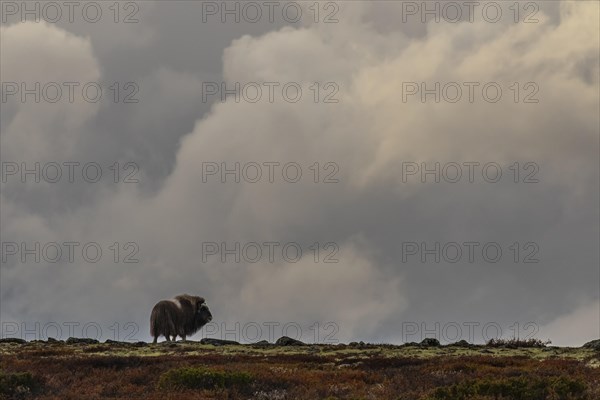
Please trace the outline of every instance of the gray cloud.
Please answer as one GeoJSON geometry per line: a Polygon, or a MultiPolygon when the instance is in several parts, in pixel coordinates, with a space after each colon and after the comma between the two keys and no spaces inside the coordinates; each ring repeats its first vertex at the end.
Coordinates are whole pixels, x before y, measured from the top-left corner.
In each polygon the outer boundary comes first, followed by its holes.
{"type": "Polygon", "coordinates": [[[149,22],[123,27],[17,24],[2,27],[3,50],[14,48],[14,57],[2,57],[3,80],[18,80],[33,75],[41,79],[88,80],[136,80],[140,85],[140,104],[2,104],[2,160],[93,160],[108,165],[129,160],[139,163],[141,184],[85,183],[23,184],[13,179],[2,186],[2,241],[28,242],[73,241],[100,243],[105,253],[99,263],[21,263],[14,257],[2,265],[2,321],[97,321],[105,327],[116,321],[135,321],[142,328],[138,336],[145,340],[150,307],[156,300],[186,291],[207,297],[216,320],[231,325],[235,322],[295,321],[307,327],[316,322],[336,322],[341,340],[403,341],[403,323],[498,323],[508,335],[513,324],[535,322],[544,333],[566,345],[597,337],[598,299],[598,73],[597,4],[566,2],[540,10],[538,24],[486,23],[394,24],[392,4],[343,3],[338,24],[238,24],[195,24],[190,8],[153,5],[144,11],[149,22]],[[202,82],[222,79],[228,82],[299,82],[305,90],[301,101],[202,103],[202,82]],[[203,183],[203,162],[298,162],[304,169],[300,183],[221,183],[214,177],[203,183]],[[300,262],[223,263],[215,256],[202,263],[202,242],[259,242],[298,242],[305,251],[300,262]],[[505,252],[500,262],[421,263],[416,256],[402,263],[402,242],[468,242],[497,242],[505,252]],[[502,102],[420,102],[417,96],[403,103],[403,82],[498,82],[504,89],[502,102]],[[463,162],[499,163],[505,175],[499,183],[486,183],[479,175],[475,183],[421,183],[418,176],[402,181],[404,162],[463,162]],[[309,85],[330,81],[339,84],[338,104],[314,103],[309,85]],[[510,84],[534,82],[539,86],[539,104],[513,103],[510,84]],[[512,183],[511,164],[533,162],[539,165],[538,184],[512,183]],[[113,263],[110,244],[138,243],[140,263],[113,263]],[[338,183],[312,183],[311,164],[336,162],[338,183]],[[339,246],[338,263],[314,262],[310,245],[334,242],[339,246]],[[31,37],[28,65],[53,64],[63,75],[25,69],[17,50],[31,37]],[[524,243],[538,244],[540,263],[522,263],[524,243]],[[519,263],[512,262],[511,244],[519,242],[519,263]]]}

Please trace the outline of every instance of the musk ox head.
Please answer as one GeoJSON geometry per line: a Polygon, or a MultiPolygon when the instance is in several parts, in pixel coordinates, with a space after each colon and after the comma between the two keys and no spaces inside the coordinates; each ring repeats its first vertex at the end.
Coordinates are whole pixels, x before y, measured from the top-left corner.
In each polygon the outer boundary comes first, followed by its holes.
{"type": "Polygon", "coordinates": [[[201,303],[196,314],[196,322],[199,326],[198,330],[199,329],[203,326],[208,323],[212,320],[212,315],[206,303],[204,302],[205,303],[201,303]]]}
{"type": "Polygon", "coordinates": [[[185,341],[186,336],[194,334],[206,324],[212,320],[212,315],[203,297],[184,294],[175,297],[169,300],[163,300],[157,303],[152,310],[150,324],[150,333],[154,338],[153,342],[156,343],[159,336],[164,336],[168,341],[175,340],[178,335],[185,341]]]}

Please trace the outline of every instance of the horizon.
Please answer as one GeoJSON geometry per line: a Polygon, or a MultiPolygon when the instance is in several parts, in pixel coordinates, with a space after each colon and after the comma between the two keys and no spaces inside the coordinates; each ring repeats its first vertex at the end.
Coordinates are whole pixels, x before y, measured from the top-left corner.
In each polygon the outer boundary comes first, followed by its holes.
{"type": "Polygon", "coordinates": [[[6,1],[1,2],[0,49],[0,337],[45,340],[50,336],[150,342],[150,314],[154,304],[182,293],[203,297],[215,318],[187,340],[209,337],[245,343],[287,336],[307,343],[362,342],[405,344],[432,337],[444,344],[461,341],[483,344],[492,339],[552,340],[552,346],[578,347],[600,336],[600,3],[573,1],[454,2],[320,1],[246,2],[233,1],[171,2],[159,0],[114,3],[82,2],[70,9],[64,2],[42,3],[6,1]]]}

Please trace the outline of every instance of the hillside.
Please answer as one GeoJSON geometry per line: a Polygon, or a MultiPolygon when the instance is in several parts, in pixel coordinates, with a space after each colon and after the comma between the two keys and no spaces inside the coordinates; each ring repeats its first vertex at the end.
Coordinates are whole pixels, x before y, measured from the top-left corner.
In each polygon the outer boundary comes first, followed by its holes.
{"type": "Polygon", "coordinates": [[[2,338],[0,342],[0,392],[3,399],[244,399],[504,399],[600,399],[600,351],[592,346],[577,348],[539,347],[495,347],[462,343],[448,346],[411,344],[401,346],[354,343],[350,345],[278,345],[263,343],[252,345],[217,345],[190,341],[158,344],[113,342],[103,343],[77,339],[24,342],[2,338]]]}

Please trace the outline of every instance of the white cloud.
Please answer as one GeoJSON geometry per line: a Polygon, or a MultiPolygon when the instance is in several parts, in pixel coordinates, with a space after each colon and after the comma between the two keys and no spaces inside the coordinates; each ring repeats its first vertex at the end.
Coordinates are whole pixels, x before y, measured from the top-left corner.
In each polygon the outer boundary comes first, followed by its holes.
{"type": "Polygon", "coordinates": [[[596,339],[600,336],[600,301],[593,301],[582,305],[569,313],[560,316],[548,324],[541,327],[538,336],[542,339],[551,338],[552,345],[561,346],[577,346],[596,339]]]}
{"type": "MultiPolygon", "coordinates": [[[[85,135],[85,125],[98,111],[99,104],[85,101],[82,96],[82,87],[89,82],[98,83],[100,78],[100,69],[94,56],[89,38],[80,37],[44,22],[36,23],[32,22],[1,26],[2,49],[3,55],[1,62],[3,84],[13,82],[20,86],[24,82],[30,90],[38,81],[40,85],[39,93],[45,85],[56,83],[61,89],[60,100],[54,103],[43,100],[36,104],[33,95],[28,95],[25,102],[21,102],[20,94],[10,96],[2,116],[8,120],[3,122],[2,139],[2,153],[4,160],[28,160],[41,162],[68,159],[72,157],[78,143],[85,135]],[[74,90],[74,104],[69,104],[69,90],[64,82],[75,82],[79,85],[74,90]]],[[[47,98],[54,98],[55,90],[49,88],[47,98]]]]}
{"type": "MultiPolygon", "coordinates": [[[[313,82],[335,81],[340,85],[339,104],[313,104],[309,90],[300,103],[217,103],[180,142],[173,172],[150,194],[128,185],[97,189],[92,200],[58,216],[40,207],[35,218],[19,209],[19,203],[2,196],[3,238],[34,240],[133,241],[139,243],[141,264],[116,265],[107,260],[95,265],[69,265],[46,271],[28,263],[3,270],[3,314],[22,318],[113,321],[125,315],[144,325],[152,301],[186,291],[206,296],[218,322],[244,319],[310,322],[329,320],[340,324],[340,340],[393,337],[407,310],[419,309],[421,319],[490,320],[511,324],[539,313],[556,318],[559,306],[575,306],[574,299],[557,299],[551,286],[560,283],[573,292],[582,283],[587,295],[594,295],[591,280],[597,242],[597,179],[598,22],[591,18],[598,4],[569,2],[563,6],[559,25],[549,20],[535,25],[431,24],[422,37],[412,38],[399,31],[379,29],[362,20],[374,6],[345,4],[351,16],[345,23],[286,28],[256,37],[242,36],[223,52],[224,76],[227,82],[298,81],[306,88],[313,82]],[[512,242],[527,234],[541,243],[544,262],[537,265],[435,266],[399,264],[398,243],[402,240],[460,240],[469,237],[512,242]],[[542,165],[543,182],[536,186],[442,186],[400,183],[401,161],[470,161],[495,162],[534,161],[542,165]],[[201,243],[205,241],[334,241],[340,245],[339,264],[313,263],[308,255],[296,264],[201,263],[201,243]],[[500,81],[505,88],[515,80],[540,84],[540,104],[434,103],[402,102],[402,81],[500,81]],[[340,167],[339,184],[313,184],[310,179],[298,184],[226,184],[202,182],[202,162],[299,161],[307,174],[313,162],[335,161],[340,167]],[[465,293],[476,293],[480,301],[470,302],[465,293]],[[368,237],[368,243],[356,244],[355,236],[368,237]],[[564,268],[566,263],[580,275],[573,275],[564,268]],[[501,282],[515,287],[495,287],[501,282]]],[[[95,80],[101,76],[89,40],[44,24],[2,27],[6,80],[35,76],[42,79],[95,80]],[[44,63],[62,74],[48,75],[44,63]]],[[[76,156],[71,144],[89,134],[84,128],[98,110],[93,104],[79,104],[66,108],[50,104],[34,106],[16,104],[12,121],[3,135],[3,157],[54,159],[76,156]]],[[[191,102],[200,85],[193,76],[158,67],[151,90],[168,96],[151,102],[152,108],[164,107],[158,115],[169,115],[191,102]]],[[[594,309],[587,305],[545,327],[552,339],[573,345],[595,333],[584,321],[594,309]],[[581,335],[562,328],[568,323],[583,327],[581,335]]],[[[128,115],[129,124],[146,127],[153,113],[145,109],[128,115]]],[[[148,146],[164,137],[148,137],[148,146]]]]}

